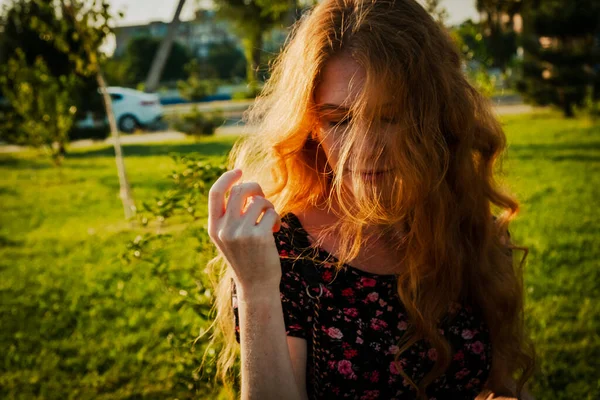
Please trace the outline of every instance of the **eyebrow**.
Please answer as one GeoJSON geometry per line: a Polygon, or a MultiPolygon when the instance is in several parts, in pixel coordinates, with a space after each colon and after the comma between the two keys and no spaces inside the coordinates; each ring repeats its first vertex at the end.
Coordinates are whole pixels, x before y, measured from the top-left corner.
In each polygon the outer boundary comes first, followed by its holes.
{"type": "Polygon", "coordinates": [[[328,111],[333,111],[348,112],[349,108],[334,104],[326,103],[327,104],[322,104],[316,107],[319,112],[328,111]]]}
{"type": "MultiPolygon", "coordinates": [[[[325,103],[326,104],[321,104],[317,106],[317,111],[321,112],[328,111],[333,111],[346,112],[350,111],[350,109],[337,104],[325,103]]],[[[391,106],[395,103],[393,102],[389,102],[385,104],[384,103],[383,107],[387,107],[391,106]]]]}

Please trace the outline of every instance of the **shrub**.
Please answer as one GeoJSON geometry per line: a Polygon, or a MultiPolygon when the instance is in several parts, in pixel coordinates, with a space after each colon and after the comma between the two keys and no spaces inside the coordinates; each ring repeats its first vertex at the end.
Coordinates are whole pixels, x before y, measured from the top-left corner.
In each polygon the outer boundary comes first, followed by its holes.
{"type": "Polygon", "coordinates": [[[107,139],[110,135],[110,130],[108,125],[105,124],[100,126],[82,128],[84,127],[73,127],[70,131],[68,135],[70,141],[72,141],[88,139],[101,141],[107,139]]]}
{"type": "Polygon", "coordinates": [[[218,111],[210,113],[203,113],[195,106],[190,112],[166,117],[167,121],[172,128],[188,135],[200,137],[203,136],[213,135],[217,127],[223,124],[224,118],[221,111],[218,111]]]}

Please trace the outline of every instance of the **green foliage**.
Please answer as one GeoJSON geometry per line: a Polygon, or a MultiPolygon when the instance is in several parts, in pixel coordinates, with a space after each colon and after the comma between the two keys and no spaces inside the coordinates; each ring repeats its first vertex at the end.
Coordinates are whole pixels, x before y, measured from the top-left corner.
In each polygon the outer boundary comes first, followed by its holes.
{"type": "Polygon", "coordinates": [[[234,92],[232,96],[233,101],[234,100],[242,100],[253,99],[257,97],[260,93],[263,87],[258,85],[253,87],[249,87],[245,90],[239,91],[234,92]]]}
{"type": "MultiPolygon", "coordinates": [[[[151,217],[147,226],[132,227],[122,219],[122,206],[114,194],[118,188],[112,147],[73,149],[59,172],[34,153],[0,154],[2,213],[0,217],[0,327],[0,347],[4,350],[0,373],[0,398],[90,399],[147,398],[219,398],[220,388],[213,385],[214,365],[209,358],[203,369],[199,369],[207,338],[194,341],[211,323],[205,312],[210,301],[203,268],[215,252],[205,233],[205,199],[198,198],[198,216],[190,216],[182,204],[161,224],[151,217]],[[154,233],[154,225],[160,225],[160,233],[154,233]]],[[[600,185],[600,126],[586,119],[563,119],[553,112],[502,118],[509,143],[501,181],[522,201],[522,212],[510,228],[514,244],[530,247],[525,269],[526,317],[538,351],[538,367],[531,385],[535,399],[595,399],[599,397],[598,376],[600,353],[600,274],[599,263],[600,212],[596,206],[600,185]]],[[[201,161],[218,168],[236,138],[224,136],[179,143],[125,146],[130,181],[140,199],[154,199],[178,186],[172,173],[183,174],[195,156],[174,165],[170,153],[202,153],[201,161]]],[[[208,187],[211,177],[185,173],[188,188],[198,178],[208,187]]]]}
{"type": "MultiPolygon", "coordinates": [[[[121,79],[125,78],[125,83],[129,86],[133,86],[139,83],[144,82],[151,67],[151,61],[158,50],[162,40],[146,36],[141,36],[131,40],[127,47],[123,56],[117,61],[126,64],[126,73],[117,71],[117,76],[121,74],[121,79]]],[[[186,77],[185,65],[192,59],[187,49],[181,44],[174,42],[165,65],[162,76],[162,81],[175,81],[186,77]]]]}
{"type": "Polygon", "coordinates": [[[486,68],[480,66],[479,68],[468,70],[468,77],[471,82],[477,89],[480,92],[484,95],[489,98],[494,94],[496,86],[496,77],[489,74],[486,68]]]}
{"type": "Polygon", "coordinates": [[[444,25],[449,15],[446,9],[440,5],[440,0],[424,0],[424,7],[429,14],[431,14],[434,19],[440,24],[444,25]]]}
{"type": "Polygon", "coordinates": [[[40,57],[35,60],[33,66],[29,66],[23,52],[17,49],[15,58],[11,58],[3,68],[0,74],[0,83],[3,92],[20,122],[13,132],[14,137],[8,138],[11,142],[44,149],[49,153],[57,166],[61,163],[68,140],[68,133],[73,124],[76,108],[71,98],[71,94],[76,84],[76,77],[72,75],[55,77],[51,73],[44,60],[40,57]]]}
{"type": "Polygon", "coordinates": [[[485,42],[489,55],[489,61],[491,66],[500,68],[503,72],[516,54],[517,46],[517,34],[514,30],[513,23],[515,15],[519,14],[522,8],[523,2],[520,0],[477,0],[476,3],[477,10],[483,13],[483,19],[479,25],[481,34],[483,34],[485,42]]]}
{"type": "Polygon", "coordinates": [[[188,112],[180,113],[167,116],[166,119],[167,121],[173,129],[198,138],[204,136],[213,135],[217,127],[222,126],[224,119],[222,112],[218,111],[207,113],[201,112],[198,107],[194,107],[188,112]]]}
{"type": "Polygon", "coordinates": [[[102,57],[97,50],[111,30],[112,16],[108,2],[99,0],[78,1],[72,0],[13,0],[3,6],[0,24],[4,27],[0,41],[0,52],[4,57],[2,68],[6,71],[17,63],[21,72],[5,73],[3,91],[7,99],[13,92],[13,101],[2,107],[2,139],[14,143],[41,146],[41,142],[49,149],[49,140],[38,140],[41,136],[41,126],[45,124],[47,132],[43,135],[53,137],[58,146],[50,152],[58,163],[69,137],[79,137],[80,131],[64,133],[67,125],[73,127],[73,118],[64,111],[76,112],[75,118],[81,118],[86,111],[98,112],[104,109],[97,93],[96,73],[102,57]],[[16,88],[23,84],[24,79],[29,80],[37,98],[35,106],[46,120],[40,118],[36,112],[24,111],[34,106],[30,92],[18,93],[16,88]],[[56,100],[46,92],[57,89],[56,100]],[[36,79],[46,77],[39,87],[36,79]],[[24,107],[27,101],[32,104],[24,107]],[[20,82],[12,81],[18,77],[20,82]]]}
{"type": "Polygon", "coordinates": [[[103,140],[107,139],[110,135],[110,130],[108,124],[103,124],[96,127],[88,127],[82,128],[73,126],[69,133],[69,141],[84,140],[84,139],[99,140],[103,140]]]}
{"type": "Polygon", "coordinates": [[[550,0],[542,2],[537,6],[527,3],[523,13],[524,26],[523,39],[524,50],[523,79],[518,83],[518,88],[530,102],[543,105],[550,104],[560,107],[566,117],[573,117],[575,106],[582,106],[589,88],[597,89],[598,73],[596,68],[600,54],[600,47],[595,43],[600,32],[600,3],[593,0],[582,0],[575,2],[568,0],[550,0]]]}
{"type": "Polygon", "coordinates": [[[468,62],[474,61],[487,67],[492,67],[492,56],[483,35],[481,25],[469,19],[451,30],[451,35],[456,45],[461,52],[464,59],[468,62]]]}
{"type": "Polygon", "coordinates": [[[149,202],[143,202],[143,213],[138,216],[142,224],[146,225],[155,219],[161,225],[169,218],[176,214],[185,214],[196,220],[206,215],[205,205],[208,192],[213,183],[227,170],[223,160],[219,163],[207,160],[205,156],[195,153],[183,155],[175,154],[171,156],[177,167],[169,176],[172,181],[172,188],[149,202]]]}
{"type": "Polygon", "coordinates": [[[192,59],[184,68],[188,75],[187,81],[178,81],[177,86],[182,97],[188,100],[197,101],[207,96],[215,94],[220,83],[217,79],[202,79],[202,68],[196,59],[192,59]]]}
{"type": "Polygon", "coordinates": [[[247,66],[246,78],[250,85],[255,85],[257,81],[257,71],[260,65],[263,35],[274,27],[287,21],[289,25],[293,22],[291,18],[296,7],[296,1],[284,0],[215,0],[214,2],[217,8],[218,15],[222,18],[230,21],[238,34],[242,39],[247,66]]]}
{"type": "Polygon", "coordinates": [[[527,320],[537,351],[537,370],[532,381],[532,391],[536,399],[596,399],[600,397],[598,378],[600,354],[600,270],[598,266],[600,248],[597,244],[600,237],[600,213],[596,205],[600,190],[600,126],[589,119],[562,119],[557,113],[539,113],[526,118],[518,116],[504,118],[509,141],[509,148],[504,167],[507,172],[506,181],[522,203],[522,212],[511,227],[513,242],[529,247],[528,261],[525,267],[526,312],[527,320]]]}
{"type": "MultiPolygon", "coordinates": [[[[136,245],[142,248],[139,258],[128,256],[136,250],[127,248],[127,243],[150,233],[149,227],[133,227],[122,219],[122,207],[115,193],[118,189],[113,150],[110,146],[73,149],[61,170],[56,170],[34,153],[0,154],[0,169],[4,179],[0,182],[3,210],[0,220],[0,271],[0,347],[4,350],[0,371],[0,399],[131,399],[136,398],[171,399],[218,399],[221,388],[213,384],[214,368],[210,355],[217,349],[209,349],[209,356],[204,367],[200,367],[207,339],[195,340],[207,328],[209,321],[206,316],[211,299],[203,269],[214,252],[204,228],[205,220],[182,215],[184,225],[175,216],[163,226],[164,236],[147,241],[138,240],[136,245]]],[[[175,167],[171,158],[165,155],[172,152],[202,152],[207,162],[219,165],[232,143],[232,138],[207,139],[199,143],[188,142],[125,147],[129,177],[138,197],[148,199],[158,196],[173,185],[170,175],[175,167]]]]}
{"type": "Polygon", "coordinates": [[[200,79],[213,79],[228,80],[245,78],[246,62],[243,52],[239,50],[234,42],[227,41],[220,43],[209,44],[207,56],[197,60],[198,64],[195,70],[200,79]]]}

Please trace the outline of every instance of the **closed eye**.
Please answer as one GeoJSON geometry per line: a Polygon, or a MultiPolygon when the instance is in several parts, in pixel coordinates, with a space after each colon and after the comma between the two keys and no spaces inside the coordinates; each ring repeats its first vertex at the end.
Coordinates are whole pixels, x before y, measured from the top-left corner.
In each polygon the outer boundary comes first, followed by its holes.
{"type": "Polygon", "coordinates": [[[349,123],[351,118],[344,118],[344,119],[337,121],[328,121],[328,125],[331,127],[341,126],[346,125],[349,123]]]}

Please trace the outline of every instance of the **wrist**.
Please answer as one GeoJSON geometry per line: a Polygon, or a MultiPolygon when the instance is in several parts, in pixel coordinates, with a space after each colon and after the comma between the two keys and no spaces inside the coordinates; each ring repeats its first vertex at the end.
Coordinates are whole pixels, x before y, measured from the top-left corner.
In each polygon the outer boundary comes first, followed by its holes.
{"type": "Polygon", "coordinates": [[[275,300],[280,301],[280,295],[279,286],[255,285],[249,285],[245,286],[237,286],[236,289],[238,300],[240,302],[248,303],[263,302],[275,300]]]}

